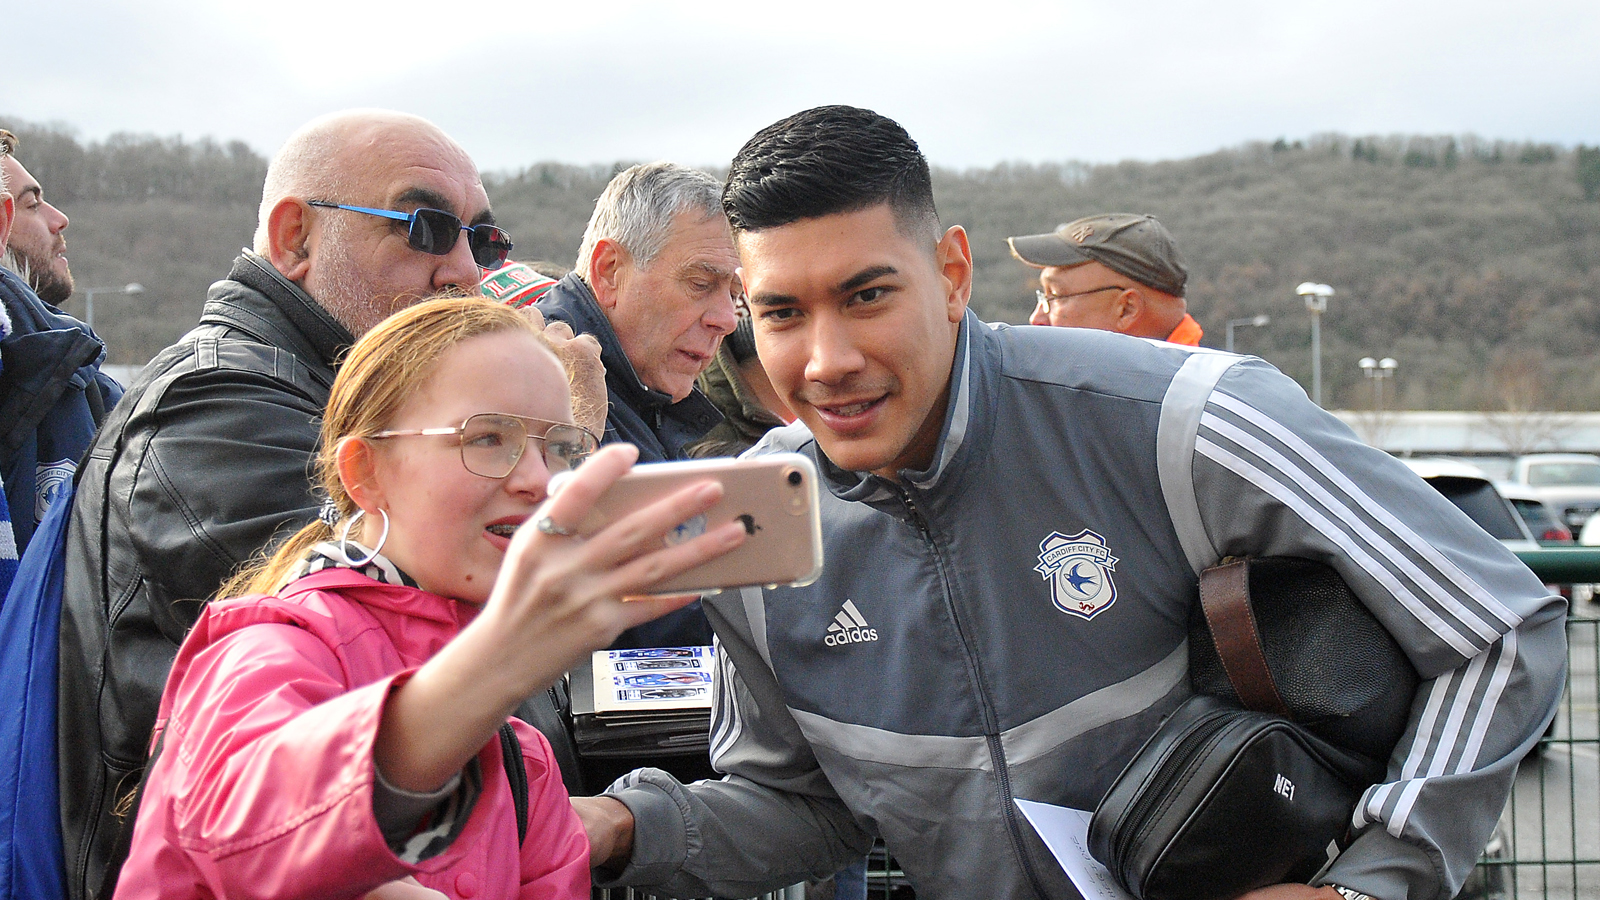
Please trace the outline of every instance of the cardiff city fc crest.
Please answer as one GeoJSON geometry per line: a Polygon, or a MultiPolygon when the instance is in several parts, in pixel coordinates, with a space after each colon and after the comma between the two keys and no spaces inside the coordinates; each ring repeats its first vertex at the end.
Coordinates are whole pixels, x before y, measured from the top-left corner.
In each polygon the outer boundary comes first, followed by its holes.
{"type": "Polygon", "coordinates": [[[1039,565],[1034,568],[1051,584],[1052,601],[1059,610],[1088,619],[1112,605],[1118,596],[1112,576],[1117,559],[1108,552],[1104,539],[1093,531],[1085,530],[1068,537],[1055,531],[1040,543],[1039,565]]]}
{"type": "Polygon", "coordinates": [[[36,491],[34,517],[35,523],[42,522],[49,507],[59,493],[71,480],[76,468],[76,463],[68,458],[51,463],[39,463],[36,468],[36,491]]]}

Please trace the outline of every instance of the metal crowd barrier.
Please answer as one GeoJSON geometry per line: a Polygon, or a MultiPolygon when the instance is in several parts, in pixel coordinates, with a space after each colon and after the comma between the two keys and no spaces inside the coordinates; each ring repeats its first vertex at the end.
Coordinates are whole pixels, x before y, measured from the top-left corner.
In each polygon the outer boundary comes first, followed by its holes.
{"type": "MultiPolygon", "coordinates": [[[[1600,679],[1600,605],[1577,601],[1569,611],[1567,624],[1569,665],[1566,688],[1554,723],[1534,751],[1522,762],[1511,796],[1493,838],[1461,894],[1462,900],[1564,897],[1589,900],[1600,897],[1600,719],[1597,715],[1597,689],[1600,679]]],[[[1600,582],[1600,548],[1562,547],[1517,553],[1545,583],[1567,585],[1600,582]]]]}

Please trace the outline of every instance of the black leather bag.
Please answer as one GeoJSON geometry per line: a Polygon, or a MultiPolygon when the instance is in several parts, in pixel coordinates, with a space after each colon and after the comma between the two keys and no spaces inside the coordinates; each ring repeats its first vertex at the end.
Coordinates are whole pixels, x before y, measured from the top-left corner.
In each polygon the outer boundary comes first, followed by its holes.
{"type": "Polygon", "coordinates": [[[1268,884],[1310,880],[1343,847],[1351,812],[1362,791],[1383,776],[1385,763],[1406,722],[1418,677],[1400,648],[1330,568],[1305,560],[1269,558],[1229,562],[1202,573],[1200,602],[1190,624],[1191,678],[1197,693],[1176,710],[1138,752],[1097,807],[1089,828],[1090,851],[1126,889],[1143,900],[1223,900],[1268,884]]]}
{"type": "Polygon", "coordinates": [[[1266,884],[1309,881],[1338,851],[1352,810],[1363,789],[1383,773],[1365,761],[1345,754],[1278,716],[1235,708],[1211,696],[1195,695],[1178,708],[1134,758],[1096,810],[1089,831],[1090,851],[1128,891],[1144,900],[1225,900],[1266,884]]]}

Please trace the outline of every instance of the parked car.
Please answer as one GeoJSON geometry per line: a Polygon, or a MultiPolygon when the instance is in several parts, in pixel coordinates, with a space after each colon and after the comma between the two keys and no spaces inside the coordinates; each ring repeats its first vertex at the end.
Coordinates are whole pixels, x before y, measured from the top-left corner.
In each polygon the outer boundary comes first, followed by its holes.
{"type": "Polygon", "coordinates": [[[1553,509],[1541,498],[1536,490],[1514,483],[1502,483],[1495,485],[1521,516],[1535,539],[1543,546],[1571,545],[1575,542],[1574,531],[1564,524],[1553,509]]]}
{"type": "Polygon", "coordinates": [[[1513,466],[1511,481],[1532,491],[1534,495],[1552,508],[1565,526],[1575,534],[1600,507],[1600,455],[1572,453],[1539,453],[1518,457],[1513,466]]]}
{"type": "MultiPolygon", "coordinates": [[[[1409,467],[1470,517],[1478,525],[1513,551],[1535,550],[1540,546],[1526,522],[1496,485],[1476,466],[1453,459],[1428,459],[1403,460],[1409,467]]],[[[1495,893],[1495,885],[1503,885],[1503,874],[1481,866],[1473,873],[1477,880],[1470,879],[1460,897],[1496,897],[1505,895],[1495,893]]],[[[1570,599],[1573,586],[1545,585],[1570,599]]],[[[1553,719],[1543,735],[1547,740],[1554,734],[1555,723],[1553,719]]],[[[1544,745],[1542,740],[1530,753],[1542,753],[1544,745]]]]}
{"type": "MultiPolygon", "coordinates": [[[[1581,546],[1600,546],[1600,513],[1591,517],[1587,523],[1578,531],[1577,543],[1581,546]]],[[[1600,585],[1592,584],[1580,584],[1574,585],[1571,599],[1575,602],[1594,602],[1600,585]]]]}
{"type": "Polygon", "coordinates": [[[1457,460],[1422,458],[1403,460],[1410,468],[1464,512],[1484,530],[1513,550],[1533,550],[1539,546],[1528,526],[1507,499],[1478,467],[1457,460]]]}

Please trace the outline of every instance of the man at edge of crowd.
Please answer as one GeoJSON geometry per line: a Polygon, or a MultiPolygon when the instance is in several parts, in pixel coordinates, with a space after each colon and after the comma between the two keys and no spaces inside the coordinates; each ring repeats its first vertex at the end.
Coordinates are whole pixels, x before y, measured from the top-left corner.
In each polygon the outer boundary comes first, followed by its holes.
{"type": "Polygon", "coordinates": [[[0,156],[15,204],[15,216],[9,246],[5,252],[6,266],[24,278],[40,299],[51,306],[60,307],[73,293],[74,283],[66,254],[65,232],[69,224],[68,217],[44,199],[43,187],[15,156],[15,137],[11,154],[0,156]]]}
{"type": "MultiPolygon", "coordinates": [[[[18,252],[42,236],[51,237],[48,225],[59,214],[41,200],[38,184],[11,155],[19,144],[12,133],[0,129],[0,254],[8,263],[0,272],[0,313],[4,334],[0,336],[0,463],[0,475],[14,539],[9,548],[0,541],[0,554],[20,558],[54,499],[71,480],[100,423],[122,395],[122,387],[99,369],[107,354],[101,340],[84,324],[36,293],[25,274],[30,256],[18,252]]],[[[72,292],[64,256],[54,258],[67,282],[61,300],[72,292]]],[[[0,599],[11,579],[0,578],[0,599]]],[[[57,272],[53,263],[32,271],[57,272]]]]}
{"type": "Polygon", "coordinates": [[[803,111],[758,132],[733,159],[724,193],[764,368],[799,423],[772,432],[750,452],[805,452],[819,464],[826,568],[813,585],[722,592],[704,601],[722,648],[710,747],[722,780],[685,785],[648,768],[622,777],[603,797],[573,800],[590,831],[600,884],[645,885],[674,896],[744,896],[832,873],[882,837],[920,897],[1071,898],[1078,893],[1013,804],[1018,797],[1089,811],[1163,717],[1190,695],[1185,638],[1200,571],[1229,556],[1297,556],[1331,564],[1404,647],[1423,679],[1383,783],[1367,788],[1350,820],[1354,841],[1313,885],[1275,885],[1252,893],[1252,900],[1445,900],[1455,895],[1493,830],[1518,766],[1556,710],[1565,668],[1564,606],[1506,549],[1397,461],[1364,443],[1273,367],[1256,359],[1087,329],[990,326],[968,311],[973,262],[963,228],[939,226],[926,159],[899,125],[870,111],[834,106],[803,111]]]}

